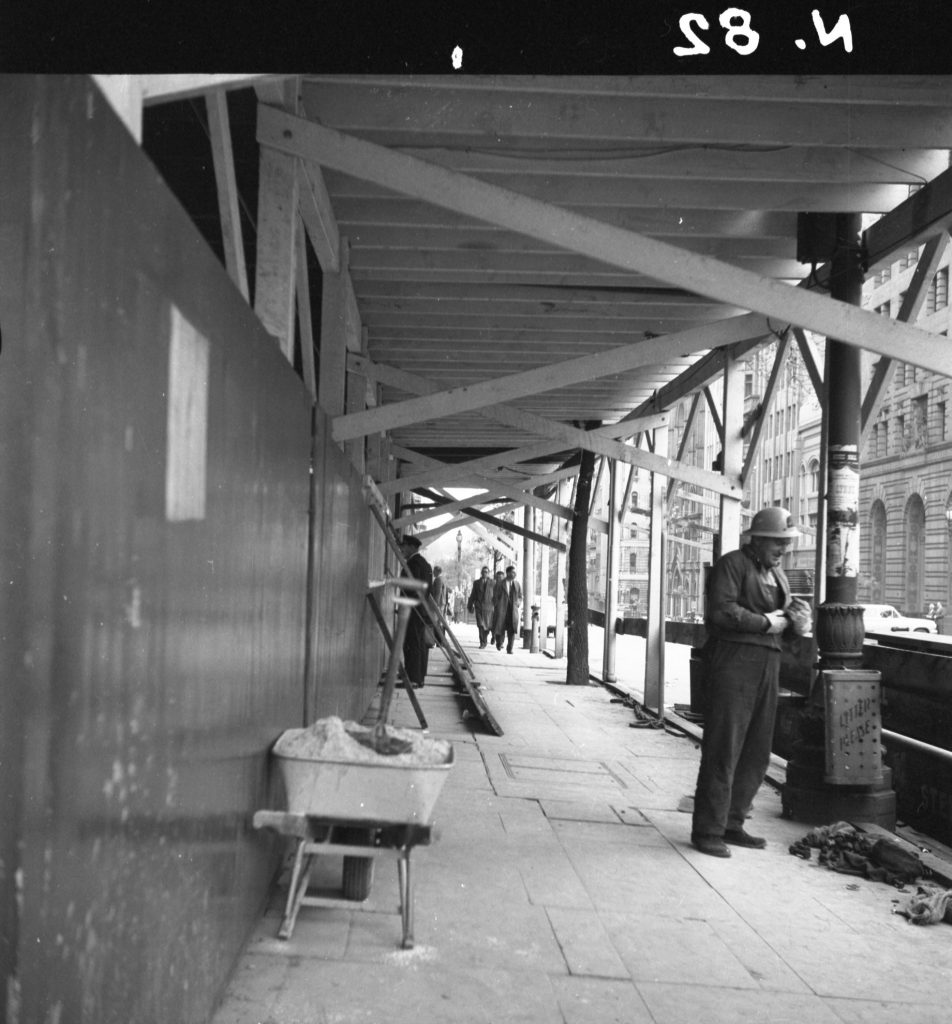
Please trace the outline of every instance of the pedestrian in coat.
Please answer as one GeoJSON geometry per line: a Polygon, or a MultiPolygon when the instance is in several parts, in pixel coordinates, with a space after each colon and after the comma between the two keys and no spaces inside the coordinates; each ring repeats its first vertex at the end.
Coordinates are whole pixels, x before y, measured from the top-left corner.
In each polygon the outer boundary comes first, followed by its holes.
{"type": "Polygon", "coordinates": [[[712,568],[707,584],[705,622],[708,639],[704,649],[706,703],[701,759],[694,801],[691,843],[700,851],[711,856],[730,857],[729,845],[759,849],[766,845],[766,839],[749,834],[743,826],[769,765],[777,705],[782,634],[793,622],[798,633],[810,631],[809,605],[791,596],[790,586],[779,563],[799,533],[787,509],[772,507],[759,511],[752,520],[748,544],[719,558],[712,568]]]}
{"type": "Polygon", "coordinates": [[[497,650],[501,650],[504,636],[507,643],[507,653],[512,654],[515,636],[519,629],[522,594],[521,586],[516,577],[516,570],[514,566],[509,566],[506,571],[505,578],[497,582],[494,589],[493,635],[497,650]]]}
{"type": "MultiPolygon", "coordinates": [[[[405,671],[411,683],[416,687],[422,687],[427,673],[429,648],[426,637],[428,620],[419,605],[412,610],[407,623],[407,631],[403,646],[403,658],[405,671]]],[[[417,596],[422,603],[429,599],[429,590],[433,580],[433,569],[420,552],[421,542],[417,537],[408,534],[400,543],[410,574],[416,579],[425,581],[427,585],[426,589],[419,593],[410,592],[407,596],[417,596]]]]}
{"type": "Polygon", "coordinates": [[[479,645],[481,649],[486,647],[492,628],[494,582],[490,575],[489,566],[481,566],[480,576],[473,582],[467,605],[467,610],[474,614],[479,636],[479,645]]]}
{"type": "Polygon", "coordinates": [[[433,569],[433,580],[430,590],[430,594],[434,604],[441,613],[445,612],[447,600],[446,597],[446,584],[442,574],[443,571],[441,566],[435,566],[433,569]]]}

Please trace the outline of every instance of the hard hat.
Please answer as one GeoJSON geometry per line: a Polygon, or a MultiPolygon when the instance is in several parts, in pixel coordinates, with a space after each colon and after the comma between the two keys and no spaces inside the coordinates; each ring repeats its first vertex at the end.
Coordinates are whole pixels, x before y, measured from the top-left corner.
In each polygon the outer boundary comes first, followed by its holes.
{"type": "Polygon", "coordinates": [[[799,536],[799,532],[794,523],[792,516],[788,510],[777,506],[763,508],[755,514],[750,526],[746,532],[752,536],[757,536],[779,538],[791,538],[799,536]]]}

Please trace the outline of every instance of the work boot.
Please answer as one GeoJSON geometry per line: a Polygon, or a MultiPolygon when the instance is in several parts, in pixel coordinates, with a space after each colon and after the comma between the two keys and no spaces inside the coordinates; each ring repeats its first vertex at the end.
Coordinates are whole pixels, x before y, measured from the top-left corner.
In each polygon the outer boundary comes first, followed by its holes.
{"type": "Polygon", "coordinates": [[[725,843],[742,847],[757,849],[763,849],[766,845],[766,838],[751,835],[742,828],[738,829],[726,829],[723,838],[725,843]]]}
{"type": "Polygon", "coordinates": [[[718,836],[692,836],[692,843],[696,849],[705,854],[716,857],[727,858],[731,857],[731,852],[727,847],[722,837],[718,836]]]}

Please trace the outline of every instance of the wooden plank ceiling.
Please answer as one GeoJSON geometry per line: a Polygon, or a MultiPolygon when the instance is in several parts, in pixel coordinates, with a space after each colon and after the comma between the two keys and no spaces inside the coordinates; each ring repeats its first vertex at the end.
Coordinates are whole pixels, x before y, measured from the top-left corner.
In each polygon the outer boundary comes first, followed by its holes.
{"type": "MultiPolygon", "coordinates": [[[[730,344],[747,346],[793,324],[949,373],[948,342],[827,299],[822,269],[797,262],[798,213],[882,213],[878,250],[869,236],[872,263],[946,228],[950,219],[948,168],[952,137],[952,79],[944,77],[460,77],[314,75],[259,87],[258,139],[262,150],[297,160],[303,223],[323,267],[347,276],[363,338],[350,344],[350,370],[364,373],[383,387],[377,408],[362,412],[349,401],[333,427],[341,442],[386,430],[407,459],[458,462],[533,444],[535,456],[555,463],[573,444],[572,427],[614,423],[650,408],[653,395],[678,396],[700,388],[715,372],[691,369],[716,364],[707,353],[730,344]]],[[[620,429],[601,433],[601,451],[627,433],[620,429]]]]}
{"type": "MultiPolygon", "coordinates": [[[[932,79],[654,78],[541,78],[317,77],[301,79],[302,114],[318,124],[599,221],[746,269],[765,278],[797,283],[810,272],[796,257],[798,212],[887,213],[947,167],[952,138],[949,82],[932,79]]],[[[371,361],[417,375],[445,390],[534,369],[742,315],[748,310],[559,247],[325,166],[322,173],[338,229],[349,241],[349,269],[371,361]]],[[[517,407],[557,421],[615,422],[641,406],[706,350],[698,344],[686,359],[676,347],[647,365],[524,396],[517,407]]],[[[404,424],[391,429],[396,443],[440,457],[459,458],[469,449],[504,449],[540,438],[472,411],[404,424]]],[[[405,399],[408,393],[386,384],[384,403],[405,399]]]]}

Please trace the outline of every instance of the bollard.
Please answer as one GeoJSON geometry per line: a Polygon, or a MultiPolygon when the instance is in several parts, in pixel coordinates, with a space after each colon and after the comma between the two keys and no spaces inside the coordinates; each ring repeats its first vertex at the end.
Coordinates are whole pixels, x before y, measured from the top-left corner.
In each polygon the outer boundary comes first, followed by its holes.
{"type": "Polygon", "coordinates": [[[538,653],[540,649],[540,605],[532,604],[531,609],[530,640],[530,653],[538,653]]]}

